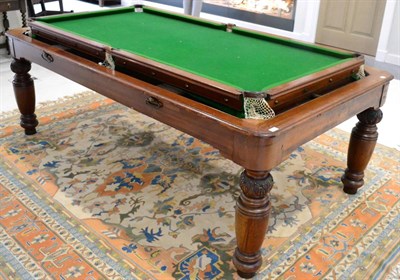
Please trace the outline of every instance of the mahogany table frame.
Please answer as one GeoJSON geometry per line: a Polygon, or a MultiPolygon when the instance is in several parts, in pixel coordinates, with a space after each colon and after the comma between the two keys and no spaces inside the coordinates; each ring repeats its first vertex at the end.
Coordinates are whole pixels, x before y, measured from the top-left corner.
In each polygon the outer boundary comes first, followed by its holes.
{"type": "Polygon", "coordinates": [[[378,136],[376,124],[382,119],[381,107],[385,101],[389,82],[393,78],[389,73],[366,66],[367,77],[333,90],[326,94],[284,112],[269,120],[259,120],[241,119],[125,74],[112,70],[55,46],[49,45],[25,35],[26,29],[16,29],[8,32],[10,51],[14,59],[10,67],[15,74],[13,84],[16,99],[21,115],[21,125],[27,135],[35,134],[38,123],[35,113],[35,93],[33,80],[29,74],[32,62],[64,76],[122,104],[193,136],[215,147],[226,158],[242,166],[244,170],[240,177],[241,193],[236,206],[236,228],[237,248],[232,259],[241,277],[251,278],[261,266],[262,260],[260,251],[266,232],[271,205],[269,194],[274,184],[270,171],[288,157],[293,150],[346,120],[357,114],[359,121],[352,132],[349,145],[347,168],[342,178],[345,193],[354,194],[363,184],[364,171],[373,152],[378,136]]]}

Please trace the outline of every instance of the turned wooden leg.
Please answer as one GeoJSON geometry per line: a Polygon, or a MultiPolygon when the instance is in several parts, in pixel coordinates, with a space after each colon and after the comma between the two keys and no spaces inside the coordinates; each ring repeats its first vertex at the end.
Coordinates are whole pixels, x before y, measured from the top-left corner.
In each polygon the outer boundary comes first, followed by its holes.
{"type": "Polygon", "coordinates": [[[342,177],[342,181],[344,185],[344,192],[351,194],[357,193],[357,189],[363,186],[364,182],[364,171],[367,166],[375,147],[378,136],[377,128],[376,124],[380,122],[383,115],[380,109],[375,110],[370,108],[357,115],[359,121],[353,129],[351,135],[348,151],[347,169],[342,177]]]}
{"type": "MultiPolygon", "coordinates": [[[[2,12],[3,18],[3,23],[4,31],[4,35],[8,30],[10,25],[9,22],[8,18],[7,11],[3,11],[5,12],[2,12]]],[[[10,53],[8,42],[8,37],[6,36],[5,40],[5,44],[7,52],[7,54],[11,54],[10,53]]]]}
{"type": "Polygon", "coordinates": [[[21,113],[21,120],[20,124],[25,130],[25,135],[31,135],[36,133],[36,127],[38,124],[35,113],[35,89],[33,84],[33,80],[29,74],[29,70],[31,70],[31,63],[24,59],[14,59],[11,63],[11,70],[15,73],[13,82],[15,98],[17,101],[18,108],[21,113]]]}
{"type": "Polygon", "coordinates": [[[21,10],[20,10],[22,22],[22,27],[27,27],[26,19],[26,15],[25,11],[21,10]]]}
{"type": "Polygon", "coordinates": [[[251,278],[261,266],[262,262],[262,258],[260,250],[267,230],[270,207],[269,193],[273,185],[273,179],[269,171],[261,172],[246,170],[241,174],[240,181],[240,186],[242,191],[236,205],[236,218],[235,222],[237,243],[237,247],[234,254],[233,261],[239,275],[244,278],[251,278]]]}

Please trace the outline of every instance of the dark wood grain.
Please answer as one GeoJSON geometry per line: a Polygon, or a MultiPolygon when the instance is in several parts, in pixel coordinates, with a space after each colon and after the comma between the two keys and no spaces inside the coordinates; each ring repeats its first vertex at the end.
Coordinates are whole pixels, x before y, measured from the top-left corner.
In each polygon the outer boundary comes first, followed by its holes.
{"type": "Polygon", "coordinates": [[[12,71],[15,73],[13,81],[14,92],[17,104],[18,107],[21,113],[21,120],[20,124],[24,129],[26,135],[31,135],[36,133],[36,127],[38,123],[36,116],[34,113],[35,109],[35,95],[34,84],[33,80],[28,72],[30,71],[31,67],[31,62],[22,58],[20,59],[14,59],[10,66],[12,71]]]}
{"type": "Polygon", "coordinates": [[[269,194],[273,186],[273,179],[271,175],[268,171],[258,172],[247,170],[241,173],[240,182],[240,186],[242,191],[236,205],[236,214],[235,225],[237,242],[237,246],[233,258],[233,262],[238,271],[239,275],[244,278],[249,278],[253,277],[262,264],[262,258],[260,250],[266,233],[271,206],[269,194]]]}
{"type": "Polygon", "coordinates": [[[359,121],[353,129],[351,135],[348,151],[348,157],[347,164],[348,166],[342,178],[342,180],[344,187],[344,191],[349,194],[353,194],[357,193],[357,190],[364,185],[364,172],[372,155],[378,138],[377,125],[382,119],[383,115],[380,109],[370,108],[357,115],[359,121]]]}

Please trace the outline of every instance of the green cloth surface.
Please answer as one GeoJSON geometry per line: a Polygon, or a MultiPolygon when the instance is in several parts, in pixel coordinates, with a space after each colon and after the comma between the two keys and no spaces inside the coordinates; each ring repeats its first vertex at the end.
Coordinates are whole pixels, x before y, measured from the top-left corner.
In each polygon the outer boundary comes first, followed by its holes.
{"type": "Polygon", "coordinates": [[[253,91],[262,91],[272,87],[324,69],[349,59],[351,55],[321,50],[321,48],[273,39],[267,36],[254,35],[250,32],[225,32],[223,25],[215,24],[208,24],[201,20],[192,20],[182,17],[156,12],[150,9],[144,9],[143,13],[134,12],[134,8],[125,8],[94,13],[64,15],[39,20],[59,29],[123,50],[178,68],[234,87],[240,90],[253,91]]]}

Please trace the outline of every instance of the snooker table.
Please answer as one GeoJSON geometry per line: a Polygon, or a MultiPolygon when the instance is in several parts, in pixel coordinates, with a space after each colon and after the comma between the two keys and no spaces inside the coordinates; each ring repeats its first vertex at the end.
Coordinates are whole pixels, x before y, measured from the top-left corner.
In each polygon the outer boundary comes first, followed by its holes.
{"type": "Polygon", "coordinates": [[[217,148],[224,157],[242,166],[244,170],[240,177],[241,194],[237,201],[235,222],[237,246],[232,260],[240,276],[250,279],[262,265],[260,249],[266,233],[271,205],[269,197],[273,182],[270,171],[288,157],[294,149],[357,114],[359,121],[352,132],[349,145],[347,168],[342,178],[345,193],[354,194],[363,184],[364,173],[377,141],[377,124],[382,118],[380,107],[384,104],[389,83],[393,77],[387,72],[364,66],[363,55],[328,48],[240,28],[233,25],[193,18],[140,5],[132,7],[31,19],[28,28],[15,29],[8,32],[10,50],[13,57],[11,68],[14,73],[13,86],[21,117],[21,125],[27,135],[35,134],[38,123],[35,113],[35,93],[33,80],[29,73],[32,62],[58,73],[118,102],[204,141],[217,148]]]}

